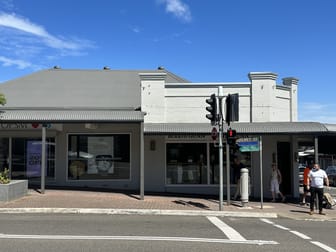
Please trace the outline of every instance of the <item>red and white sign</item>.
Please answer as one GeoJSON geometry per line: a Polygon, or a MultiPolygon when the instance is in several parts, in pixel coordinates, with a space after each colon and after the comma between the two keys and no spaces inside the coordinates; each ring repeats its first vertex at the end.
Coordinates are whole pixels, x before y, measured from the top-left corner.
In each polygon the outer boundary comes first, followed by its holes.
{"type": "Polygon", "coordinates": [[[211,136],[213,140],[217,140],[218,134],[217,128],[215,127],[214,127],[211,132],[211,136]]]}

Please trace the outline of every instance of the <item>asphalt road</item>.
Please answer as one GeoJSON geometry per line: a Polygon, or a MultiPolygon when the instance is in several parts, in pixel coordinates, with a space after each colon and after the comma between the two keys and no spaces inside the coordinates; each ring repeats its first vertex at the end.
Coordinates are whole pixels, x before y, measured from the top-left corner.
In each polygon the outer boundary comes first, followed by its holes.
{"type": "Polygon", "coordinates": [[[279,219],[212,217],[160,216],[120,215],[48,214],[0,214],[0,251],[52,252],[69,251],[150,251],[235,251],[303,251],[307,252],[326,251],[336,251],[336,239],[334,238],[335,222],[329,221],[316,221],[279,219]]]}

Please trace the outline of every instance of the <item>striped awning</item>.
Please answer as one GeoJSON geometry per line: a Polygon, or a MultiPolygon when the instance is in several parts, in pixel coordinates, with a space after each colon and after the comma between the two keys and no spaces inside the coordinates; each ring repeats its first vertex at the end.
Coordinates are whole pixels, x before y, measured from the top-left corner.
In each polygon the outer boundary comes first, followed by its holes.
{"type": "Polygon", "coordinates": [[[47,110],[34,110],[18,109],[8,110],[2,109],[0,112],[0,122],[57,122],[61,123],[68,122],[102,122],[100,123],[109,122],[144,122],[144,113],[140,111],[118,110],[108,110],[106,109],[102,110],[96,109],[98,110],[71,109],[73,110],[57,110],[53,109],[47,110]]]}
{"type": "MultiPolygon", "coordinates": [[[[317,122],[262,122],[258,123],[233,123],[230,125],[232,129],[236,129],[238,134],[322,134],[330,132],[325,125],[317,122]]],[[[145,123],[144,130],[145,134],[149,135],[154,134],[154,135],[161,134],[210,134],[213,127],[208,123],[145,123]]],[[[225,124],[223,128],[225,132],[228,128],[228,126],[225,124]]]]}

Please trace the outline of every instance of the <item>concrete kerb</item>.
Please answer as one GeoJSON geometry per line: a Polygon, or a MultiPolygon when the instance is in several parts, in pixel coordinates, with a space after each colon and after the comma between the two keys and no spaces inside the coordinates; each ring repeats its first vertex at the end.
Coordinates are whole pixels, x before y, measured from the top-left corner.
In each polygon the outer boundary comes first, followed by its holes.
{"type": "Polygon", "coordinates": [[[235,217],[258,218],[276,218],[279,216],[275,213],[267,213],[247,212],[225,211],[208,211],[186,210],[170,210],[148,209],[115,209],[93,208],[0,208],[0,213],[14,213],[12,214],[28,213],[37,214],[35,213],[64,214],[94,214],[117,215],[140,215],[173,216],[207,216],[230,217],[235,217]]]}

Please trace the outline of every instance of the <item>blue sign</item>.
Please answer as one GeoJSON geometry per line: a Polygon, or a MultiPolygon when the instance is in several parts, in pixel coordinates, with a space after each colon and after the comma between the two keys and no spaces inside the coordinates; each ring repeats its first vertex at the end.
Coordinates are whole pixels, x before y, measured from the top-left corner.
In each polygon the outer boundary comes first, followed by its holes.
{"type": "Polygon", "coordinates": [[[244,141],[242,142],[237,142],[237,143],[239,147],[240,152],[253,152],[258,151],[260,150],[259,141],[248,141],[244,142],[244,141]]]}

